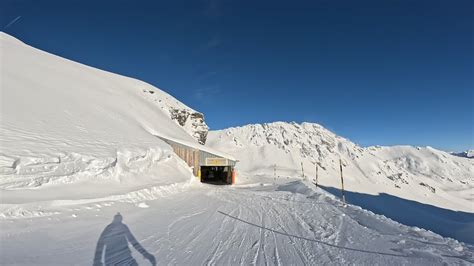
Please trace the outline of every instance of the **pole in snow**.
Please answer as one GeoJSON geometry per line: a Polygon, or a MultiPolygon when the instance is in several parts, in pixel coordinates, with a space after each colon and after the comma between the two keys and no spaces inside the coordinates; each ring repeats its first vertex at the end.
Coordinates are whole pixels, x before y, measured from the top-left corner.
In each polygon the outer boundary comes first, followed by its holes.
{"type": "Polygon", "coordinates": [[[315,186],[318,187],[318,165],[316,162],[315,166],[316,170],[315,179],[315,186]]]}
{"type": "Polygon", "coordinates": [[[346,203],[345,198],[344,187],[343,172],[342,161],[341,159],[339,160],[340,164],[340,169],[341,183],[341,187],[342,199],[345,206],[346,203]]]}
{"type": "Polygon", "coordinates": [[[302,173],[303,179],[304,181],[305,178],[303,164],[303,162],[301,162],[302,173]]]}

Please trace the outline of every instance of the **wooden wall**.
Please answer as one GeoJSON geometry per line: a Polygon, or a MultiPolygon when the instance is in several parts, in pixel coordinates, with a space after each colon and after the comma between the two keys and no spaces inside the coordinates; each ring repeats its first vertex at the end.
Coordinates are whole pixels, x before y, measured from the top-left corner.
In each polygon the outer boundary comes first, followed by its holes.
{"type": "Polygon", "coordinates": [[[232,167],[235,166],[236,162],[204,151],[194,148],[172,141],[165,138],[160,138],[164,141],[169,144],[172,148],[175,154],[188,164],[188,166],[193,168],[193,174],[198,177],[200,170],[200,166],[207,165],[206,159],[209,158],[213,159],[218,158],[222,158],[226,160],[226,165],[221,166],[228,166],[232,167]]]}
{"type": "Polygon", "coordinates": [[[188,166],[193,167],[193,173],[196,177],[198,175],[199,167],[199,151],[195,149],[183,146],[184,145],[170,144],[176,154],[188,164],[188,166]]]}

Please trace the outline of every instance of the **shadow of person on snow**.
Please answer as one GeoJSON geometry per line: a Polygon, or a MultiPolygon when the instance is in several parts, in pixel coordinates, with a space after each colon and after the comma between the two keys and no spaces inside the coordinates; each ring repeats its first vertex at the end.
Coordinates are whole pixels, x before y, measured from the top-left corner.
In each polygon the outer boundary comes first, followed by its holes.
{"type": "Polygon", "coordinates": [[[156,265],[156,260],[154,256],[146,251],[138,242],[132,234],[127,226],[122,221],[122,215],[118,212],[114,217],[112,223],[106,226],[106,227],[101,234],[96,247],[93,265],[139,265],[132,256],[128,244],[129,243],[140,253],[154,265],[156,265]],[[103,258],[103,264],[102,261],[102,256],[103,258]]]}

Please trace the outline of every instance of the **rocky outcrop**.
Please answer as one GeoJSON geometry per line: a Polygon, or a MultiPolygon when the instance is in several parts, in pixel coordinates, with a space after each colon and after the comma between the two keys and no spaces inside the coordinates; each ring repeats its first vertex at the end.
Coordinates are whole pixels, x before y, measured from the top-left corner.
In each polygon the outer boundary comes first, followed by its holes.
{"type": "Polygon", "coordinates": [[[170,114],[170,118],[176,122],[181,126],[196,139],[199,143],[203,145],[205,144],[209,128],[208,127],[204,120],[204,114],[194,111],[193,113],[191,109],[184,109],[170,108],[169,110],[170,114]]]}
{"type": "Polygon", "coordinates": [[[209,128],[205,122],[204,115],[200,113],[185,105],[170,95],[162,91],[155,90],[151,89],[143,89],[143,93],[144,97],[153,102],[157,105],[175,122],[179,125],[199,143],[203,145],[206,143],[209,128]]]}

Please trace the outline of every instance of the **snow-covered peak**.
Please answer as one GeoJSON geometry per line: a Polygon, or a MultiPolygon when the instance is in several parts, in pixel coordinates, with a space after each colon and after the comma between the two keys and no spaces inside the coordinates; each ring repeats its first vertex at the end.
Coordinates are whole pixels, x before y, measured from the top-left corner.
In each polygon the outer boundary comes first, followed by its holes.
{"type": "Polygon", "coordinates": [[[325,161],[323,159],[332,154],[344,154],[348,156],[357,156],[357,152],[362,149],[346,139],[340,137],[316,123],[304,123],[300,124],[293,122],[272,122],[274,123],[254,124],[217,131],[211,132],[214,137],[209,139],[209,145],[218,145],[217,142],[224,144],[227,143],[232,143],[237,147],[245,147],[250,145],[256,147],[272,146],[286,153],[296,153],[299,157],[306,158],[313,163],[325,161]]]}
{"type": "Polygon", "coordinates": [[[468,150],[466,151],[457,153],[453,152],[452,154],[456,156],[467,158],[474,158],[474,150],[468,150]]]}
{"type": "Polygon", "coordinates": [[[297,123],[276,122],[265,124],[256,124],[215,131],[210,131],[207,145],[233,155],[239,160],[238,169],[242,173],[250,175],[302,176],[314,178],[317,164],[319,168],[319,178],[323,184],[335,187],[340,187],[340,178],[339,160],[341,159],[344,169],[346,187],[352,191],[368,193],[388,193],[406,198],[444,207],[472,211],[471,198],[474,167],[474,162],[468,159],[452,156],[448,153],[429,147],[397,146],[390,147],[376,146],[365,148],[337,135],[318,124],[308,123],[297,123]]]}

